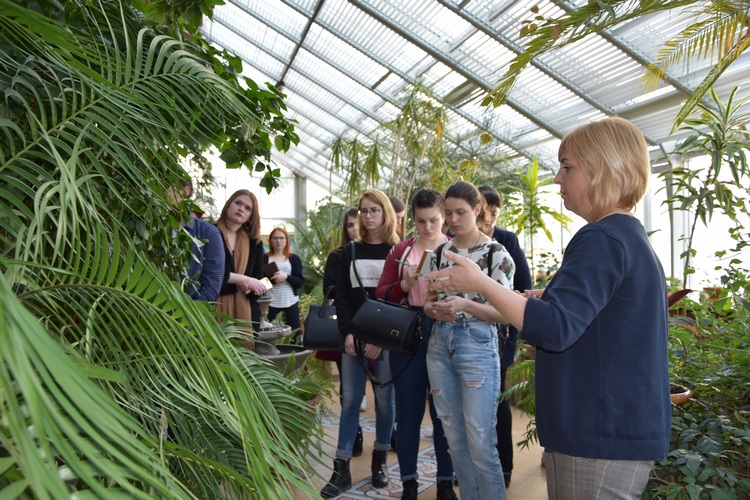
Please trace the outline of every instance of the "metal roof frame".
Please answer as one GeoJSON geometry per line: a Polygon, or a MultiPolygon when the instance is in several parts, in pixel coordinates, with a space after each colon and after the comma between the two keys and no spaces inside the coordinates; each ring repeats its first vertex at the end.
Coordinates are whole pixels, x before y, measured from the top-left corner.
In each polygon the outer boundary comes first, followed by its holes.
{"type": "MultiPolygon", "coordinates": [[[[202,30],[211,42],[237,53],[270,83],[284,86],[290,118],[297,119],[300,135],[313,144],[301,144],[286,153],[274,152],[274,159],[328,190],[330,165],[324,150],[339,136],[355,133],[368,136],[396,115],[401,91],[423,80],[454,118],[450,131],[457,137],[470,137],[490,123],[489,132],[496,141],[494,152],[518,165],[536,156],[544,169],[553,170],[557,165],[556,150],[560,138],[570,129],[593,118],[616,115],[626,117],[639,126],[650,144],[661,148],[680,139],[680,134],[671,134],[671,125],[684,99],[697,87],[711,61],[692,61],[689,73],[674,68],[657,91],[645,95],[639,85],[646,66],[656,58],[656,50],[687,22],[676,12],[665,12],[637,19],[538,57],[525,69],[503,107],[483,108],[478,101],[495,86],[509,60],[524,49],[519,33],[521,22],[531,16],[528,4],[509,0],[233,0],[215,9],[213,20],[205,20],[202,30]]],[[[734,86],[750,82],[750,54],[744,54],[714,85],[720,96],[725,97],[734,86]]],[[[550,0],[541,0],[536,4],[545,16],[580,7],[588,0],[574,0],[559,4],[550,0]]],[[[738,91],[738,99],[750,94],[750,85],[738,91]]],[[[339,187],[343,181],[334,175],[329,181],[339,187]]]]}

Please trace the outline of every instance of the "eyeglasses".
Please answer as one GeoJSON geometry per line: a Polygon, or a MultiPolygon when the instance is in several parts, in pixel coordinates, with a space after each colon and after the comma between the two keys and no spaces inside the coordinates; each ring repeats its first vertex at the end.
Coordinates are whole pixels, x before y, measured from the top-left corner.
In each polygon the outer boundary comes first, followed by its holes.
{"type": "Polygon", "coordinates": [[[382,212],[381,208],[374,207],[376,208],[366,209],[360,209],[358,210],[358,214],[364,217],[367,217],[368,215],[373,217],[377,217],[382,212]]]}

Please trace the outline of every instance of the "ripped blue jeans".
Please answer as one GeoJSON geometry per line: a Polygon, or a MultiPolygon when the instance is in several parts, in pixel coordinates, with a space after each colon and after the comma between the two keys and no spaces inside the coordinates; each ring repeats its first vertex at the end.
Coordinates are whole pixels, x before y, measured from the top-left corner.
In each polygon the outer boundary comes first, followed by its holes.
{"type": "Polygon", "coordinates": [[[449,450],[458,481],[462,500],[483,499],[506,499],[503,473],[496,446],[496,412],[500,390],[500,365],[496,326],[476,318],[461,318],[453,322],[437,322],[432,333],[427,354],[427,367],[434,403],[448,442],[449,450]]]}

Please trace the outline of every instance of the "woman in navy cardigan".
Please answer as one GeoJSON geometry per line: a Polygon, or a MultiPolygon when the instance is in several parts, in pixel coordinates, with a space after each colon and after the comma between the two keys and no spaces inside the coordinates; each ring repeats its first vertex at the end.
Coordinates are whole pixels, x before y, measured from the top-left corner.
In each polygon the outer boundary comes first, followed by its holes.
{"type": "Polygon", "coordinates": [[[667,333],[667,295],[665,274],[642,225],[631,213],[645,193],[650,173],[649,155],[643,135],[632,123],[620,118],[608,118],[581,126],[564,136],[559,149],[560,169],[555,178],[566,207],[589,222],[568,243],[560,268],[545,290],[519,295],[492,282],[468,259],[449,257],[460,265],[428,276],[435,289],[477,290],[520,331],[521,337],[536,345],[536,420],[540,443],[543,447],[549,498],[639,498],[646,486],[653,463],[664,458],[668,451],[671,427],[667,333]]]}

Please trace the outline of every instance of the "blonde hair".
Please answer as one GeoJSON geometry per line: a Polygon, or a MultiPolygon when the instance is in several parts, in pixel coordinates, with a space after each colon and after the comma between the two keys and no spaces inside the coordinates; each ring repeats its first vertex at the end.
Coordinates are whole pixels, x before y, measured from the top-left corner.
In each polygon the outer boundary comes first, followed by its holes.
{"type": "Polygon", "coordinates": [[[559,160],[566,155],[578,161],[590,180],[587,196],[593,211],[586,219],[594,221],[598,220],[616,208],[632,211],[644,195],[647,189],[650,173],[650,162],[647,145],[642,133],[633,123],[618,117],[610,117],[579,126],[564,136],[561,142],[558,155],[559,160]]]}
{"type": "MultiPolygon", "coordinates": [[[[361,208],[361,203],[363,199],[368,199],[379,206],[382,209],[384,218],[383,227],[383,242],[393,247],[400,240],[396,230],[396,218],[394,209],[389,198],[385,193],[378,189],[367,189],[362,192],[357,205],[358,209],[361,208]]],[[[370,234],[363,224],[361,215],[358,218],[358,241],[366,243],[370,243],[370,234]]]]}

